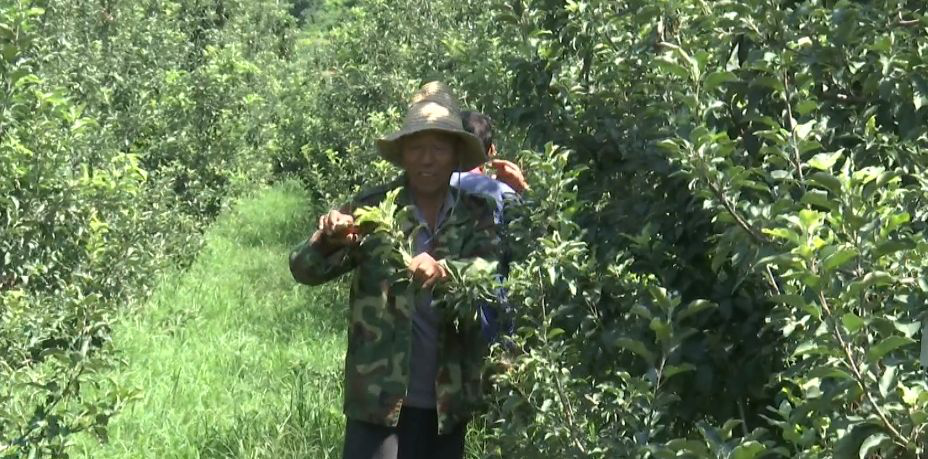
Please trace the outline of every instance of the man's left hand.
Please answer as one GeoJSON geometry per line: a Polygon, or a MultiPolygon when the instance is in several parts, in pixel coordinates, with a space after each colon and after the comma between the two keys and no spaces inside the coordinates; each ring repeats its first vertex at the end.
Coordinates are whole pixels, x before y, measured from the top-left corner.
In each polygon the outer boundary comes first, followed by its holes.
{"type": "Polygon", "coordinates": [[[409,263],[408,270],[412,275],[414,280],[420,283],[424,289],[430,288],[436,283],[447,278],[448,276],[447,270],[429,254],[424,252],[414,257],[409,263]]]}

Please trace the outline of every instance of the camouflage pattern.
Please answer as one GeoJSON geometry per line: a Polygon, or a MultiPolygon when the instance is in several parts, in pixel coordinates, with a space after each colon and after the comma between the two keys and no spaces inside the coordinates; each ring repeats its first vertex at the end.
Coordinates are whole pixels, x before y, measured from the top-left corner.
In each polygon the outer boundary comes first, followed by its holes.
{"type": "MultiPolygon", "coordinates": [[[[380,254],[390,251],[384,247],[387,241],[368,235],[358,243],[326,256],[307,241],[296,247],[290,258],[291,271],[297,281],[312,285],[322,284],[350,271],[354,271],[350,290],[348,344],[345,366],[344,412],[348,418],[389,426],[396,426],[408,386],[410,346],[412,341],[412,318],[417,287],[410,281],[405,267],[380,254]]],[[[447,433],[469,417],[481,399],[481,371],[487,350],[479,322],[453,324],[445,309],[437,306],[443,302],[439,291],[434,291],[434,302],[440,318],[438,337],[438,370],[435,383],[439,433],[447,433]]],[[[459,265],[495,260],[500,252],[493,212],[496,204],[490,199],[468,194],[451,187],[456,206],[439,228],[429,252],[434,258],[459,265]]],[[[389,190],[402,186],[402,181],[361,194],[341,211],[347,213],[359,206],[377,205],[389,190]]],[[[410,239],[418,225],[410,209],[411,199],[404,186],[397,198],[398,209],[406,209],[407,221],[401,222],[404,234],[410,239]]]]}

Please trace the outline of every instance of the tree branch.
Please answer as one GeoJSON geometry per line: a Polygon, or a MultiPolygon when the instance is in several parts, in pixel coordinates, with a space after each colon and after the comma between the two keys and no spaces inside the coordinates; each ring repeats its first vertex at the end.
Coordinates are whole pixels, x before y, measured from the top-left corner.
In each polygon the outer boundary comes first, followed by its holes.
{"type": "MultiPolygon", "coordinates": [[[[580,435],[577,429],[574,421],[573,410],[566,395],[560,380],[560,370],[554,376],[560,404],[565,411],[567,424],[571,435],[571,439],[578,450],[585,456],[587,452],[580,440],[580,435]]],[[[539,304],[541,307],[543,328],[547,329],[550,324],[548,321],[544,294],[539,299],[539,304]]],[[[543,274],[539,265],[538,276],[538,280],[539,288],[544,292],[544,287],[543,274]]],[[[547,346],[547,333],[546,331],[542,333],[543,341],[547,346]]]]}
{"type": "Polygon", "coordinates": [[[801,188],[805,191],[805,186],[804,175],[802,169],[802,163],[800,151],[799,140],[796,131],[795,120],[793,116],[792,106],[790,92],[790,84],[788,75],[786,71],[784,71],[783,76],[784,92],[788,121],[794,154],[793,162],[794,161],[801,188]]]}
{"type": "Polygon", "coordinates": [[[754,241],[759,244],[769,244],[771,241],[759,231],[748,223],[738,212],[733,203],[727,198],[719,187],[707,180],[708,185],[710,189],[716,197],[723,205],[728,212],[732,215],[738,225],[749,234],[754,241]]]}
{"type": "MultiPolygon", "coordinates": [[[[908,446],[909,442],[907,437],[902,434],[891,422],[886,414],[877,403],[872,394],[853,356],[853,354],[838,325],[832,319],[832,330],[835,337],[838,341],[846,359],[846,363],[848,367],[852,372],[857,384],[862,391],[884,425],[890,432],[893,436],[895,441],[899,446],[904,447],[908,446]]],[[[834,319],[823,292],[819,291],[819,300],[823,310],[827,314],[829,318],[834,319]]]]}

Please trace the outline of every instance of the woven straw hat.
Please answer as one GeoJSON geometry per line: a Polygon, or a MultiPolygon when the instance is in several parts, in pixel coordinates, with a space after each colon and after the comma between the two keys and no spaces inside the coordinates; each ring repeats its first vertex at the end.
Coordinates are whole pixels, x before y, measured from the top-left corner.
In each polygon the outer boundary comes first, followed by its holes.
{"type": "Polygon", "coordinates": [[[487,160],[483,145],[478,138],[464,129],[457,102],[447,86],[439,82],[430,82],[425,85],[413,96],[401,129],[377,141],[378,151],[383,158],[401,168],[401,140],[405,137],[422,131],[436,131],[450,134],[461,140],[457,152],[460,165],[458,169],[464,171],[475,168],[487,160]]]}

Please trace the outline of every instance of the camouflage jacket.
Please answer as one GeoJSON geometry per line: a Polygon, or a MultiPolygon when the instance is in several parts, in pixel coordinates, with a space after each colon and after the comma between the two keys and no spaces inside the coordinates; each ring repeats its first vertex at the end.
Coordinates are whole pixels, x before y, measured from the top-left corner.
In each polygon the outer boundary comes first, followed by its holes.
{"type": "MultiPolygon", "coordinates": [[[[291,272],[298,282],[313,285],[321,284],[350,271],[354,271],[350,289],[348,344],[345,366],[344,412],[348,418],[389,426],[396,426],[407,389],[415,291],[406,273],[405,268],[378,255],[384,253],[386,242],[367,235],[358,244],[340,249],[326,256],[307,240],[295,248],[290,257],[291,272]]],[[[432,299],[441,318],[438,333],[438,370],[435,383],[439,433],[447,433],[469,417],[481,399],[481,376],[486,347],[478,320],[452,321],[447,312],[449,308],[437,306],[448,301],[437,288],[432,299]]],[[[436,259],[457,267],[480,266],[497,258],[500,251],[493,212],[495,204],[490,199],[466,193],[451,187],[452,196],[457,204],[435,235],[429,253],[436,259]]],[[[341,210],[346,213],[359,206],[379,205],[389,190],[402,186],[400,181],[359,195],[352,203],[341,210]]],[[[398,210],[413,204],[404,186],[397,197],[398,210]]],[[[417,225],[413,217],[400,226],[409,239],[417,225]]]]}

